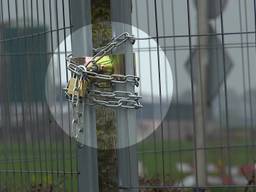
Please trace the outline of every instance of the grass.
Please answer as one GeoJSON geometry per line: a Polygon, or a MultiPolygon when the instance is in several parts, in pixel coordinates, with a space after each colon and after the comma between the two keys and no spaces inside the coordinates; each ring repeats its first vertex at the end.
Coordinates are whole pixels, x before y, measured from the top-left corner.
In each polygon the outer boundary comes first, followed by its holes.
{"type": "Polygon", "coordinates": [[[16,144],[8,145],[0,145],[0,191],[6,188],[6,192],[27,191],[32,191],[32,188],[45,188],[53,187],[55,191],[64,191],[64,187],[70,192],[72,187],[76,192],[77,188],[77,179],[76,174],[72,175],[71,172],[76,172],[76,155],[74,146],[71,147],[72,154],[70,153],[70,149],[67,143],[63,145],[62,143],[56,144],[55,142],[53,145],[40,143],[40,148],[38,143],[34,144],[24,144],[20,145],[16,144]],[[42,185],[41,187],[38,185],[42,185]]]}
{"type": "MultiPolygon", "coordinates": [[[[4,188],[8,188],[7,192],[25,191],[32,192],[32,186],[37,187],[42,184],[44,188],[51,186],[55,189],[52,191],[73,191],[77,191],[77,174],[71,175],[70,172],[76,172],[77,168],[76,155],[76,145],[73,144],[70,149],[69,143],[46,143],[37,143],[31,144],[24,144],[20,145],[16,144],[4,144],[0,145],[0,191],[4,188]],[[23,170],[25,172],[20,172],[19,170],[23,170]],[[62,173],[66,171],[66,175],[62,173]]],[[[143,163],[145,171],[145,178],[158,178],[163,181],[163,175],[165,175],[165,180],[167,184],[173,184],[188,175],[177,170],[176,165],[179,161],[193,165],[194,159],[193,145],[192,141],[183,141],[180,143],[176,141],[153,142],[152,140],[147,140],[138,145],[138,157],[143,163]],[[162,149],[163,148],[165,152],[163,154],[162,149]]],[[[244,164],[253,163],[253,157],[256,150],[252,148],[238,147],[226,151],[222,149],[216,149],[212,148],[207,150],[206,158],[208,163],[212,163],[216,165],[223,165],[231,164],[239,167],[244,164]]],[[[224,191],[237,191],[234,189],[212,189],[211,192],[224,191]]],[[[213,142],[208,145],[211,146],[216,146],[218,142],[213,142]]],[[[236,145],[243,144],[243,142],[238,140],[236,145]]],[[[218,175],[221,173],[216,173],[214,174],[218,175]]],[[[244,191],[240,189],[239,191],[244,191]]]]}
{"type": "MultiPolygon", "coordinates": [[[[154,142],[150,139],[145,141],[139,145],[139,160],[143,162],[143,166],[145,171],[145,178],[159,178],[163,181],[165,178],[165,183],[170,184],[176,183],[182,180],[185,176],[192,175],[185,173],[179,172],[176,167],[176,163],[187,163],[193,166],[195,161],[195,152],[193,149],[193,141],[182,141],[180,144],[178,141],[174,141],[154,142]],[[162,151],[166,151],[163,154],[162,151]]],[[[239,168],[243,165],[248,164],[254,163],[254,158],[256,154],[255,148],[251,147],[245,147],[245,142],[239,139],[232,143],[232,147],[228,150],[223,148],[218,147],[218,141],[208,141],[209,148],[207,148],[206,153],[206,159],[208,164],[213,164],[219,167],[219,171],[209,174],[215,176],[220,176],[224,171],[226,165],[235,166],[239,168]]],[[[232,188],[233,189],[227,188],[225,189],[218,188],[209,190],[213,192],[222,191],[244,191],[244,189],[232,188]]]]}
{"type": "MultiPolygon", "coordinates": [[[[162,166],[162,162],[166,162],[164,164],[166,173],[170,173],[170,175],[175,163],[180,162],[184,162],[188,163],[193,164],[194,160],[195,151],[193,149],[193,143],[189,141],[182,141],[182,144],[179,146],[178,142],[174,141],[164,141],[163,143],[159,142],[153,143],[155,142],[147,142],[140,144],[139,149],[138,147],[139,153],[139,159],[145,163],[146,168],[148,168],[148,172],[149,176],[156,176],[157,171],[154,170],[155,163],[161,170],[162,166]],[[163,150],[161,149],[163,145],[163,150]],[[164,151],[164,153],[161,152],[164,151]]],[[[206,158],[208,163],[212,163],[216,165],[220,164],[221,162],[226,165],[237,166],[250,163],[254,163],[254,157],[256,157],[255,148],[251,147],[247,147],[243,146],[241,142],[236,142],[238,143],[232,145],[229,149],[223,149],[213,144],[208,148],[206,150],[206,158]]]]}

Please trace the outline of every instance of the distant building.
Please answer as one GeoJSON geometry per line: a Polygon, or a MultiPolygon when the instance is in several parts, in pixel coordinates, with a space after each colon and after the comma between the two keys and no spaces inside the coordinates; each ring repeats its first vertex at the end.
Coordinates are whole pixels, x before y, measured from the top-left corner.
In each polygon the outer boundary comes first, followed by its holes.
{"type": "Polygon", "coordinates": [[[35,27],[19,28],[5,25],[0,28],[1,39],[5,39],[6,43],[1,42],[1,61],[0,65],[2,70],[0,72],[1,80],[4,84],[5,90],[9,90],[4,92],[9,102],[36,102],[44,100],[45,75],[47,68],[47,35],[41,33],[45,31],[45,26],[35,27]]]}

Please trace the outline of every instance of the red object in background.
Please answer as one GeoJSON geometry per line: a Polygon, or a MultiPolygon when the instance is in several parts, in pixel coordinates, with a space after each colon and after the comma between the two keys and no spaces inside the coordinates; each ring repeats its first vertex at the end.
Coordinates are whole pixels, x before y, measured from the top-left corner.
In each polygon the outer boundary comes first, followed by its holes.
{"type": "Polygon", "coordinates": [[[244,165],[240,167],[240,172],[241,170],[242,175],[244,175],[248,181],[252,180],[255,176],[256,170],[256,165],[254,164],[246,164],[248,165],[244,165]]]}
{"type": "Polygon", "coordinates": [[[227,176],[224,176],[222,179],[223,184],[226,185],[230,185],[234,184],[234,183],[232,178],[227,176]]]}

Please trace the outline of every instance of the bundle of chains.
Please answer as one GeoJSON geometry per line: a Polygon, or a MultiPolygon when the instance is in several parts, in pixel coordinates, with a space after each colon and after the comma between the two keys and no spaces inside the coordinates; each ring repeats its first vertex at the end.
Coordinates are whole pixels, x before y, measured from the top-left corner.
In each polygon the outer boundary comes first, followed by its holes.
{"type": "Polygon", "coordinates": [[[91,58],[87,62],[88,57],[74,57],[70,56],[66,58],[68,65],[68,70],[70,70],[72,75],[65,90],[66,98],[72,103],[73,109],[72,131],[75,138],[78,138],[80,133],[84,130],[81,127],[81,121],[83,110],[82,103],[90,105],[100,105],[106,107],[116,108],[137,109],[142,107],[140,101],[141,97],[133,91],[125,91],[114,90],[115,85],[122,84],[125,88],[129,87],[133,90],[135,86],[139,87],[139,77],[131,75],[112,74],[111,70],[108,69],[113,67],[112,62],[110,65],[105,63],[101,64],[100,62],[106,55],[110,53],[116,48],[127,42],[134,44],[135,40],[134,37],[129,35],[129,33],[123,33],[114,39],[105,46],[101,48],[93,50],[98,52],[91,58]]]}

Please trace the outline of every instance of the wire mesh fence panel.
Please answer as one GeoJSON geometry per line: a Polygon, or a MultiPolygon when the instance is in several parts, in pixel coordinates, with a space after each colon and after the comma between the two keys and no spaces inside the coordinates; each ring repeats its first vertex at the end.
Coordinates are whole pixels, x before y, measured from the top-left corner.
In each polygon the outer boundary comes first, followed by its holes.
{"type": "MultiPolygon", "coordinates": [[[[169,60],[171,65],[174,78],[174,89],[169,110],[160,127],[147,139],[139,145],[140,164],[143,176],[142,185],[146,192],[150,188],[157,190],[170,191],[191,189],[199,185],[212,191],[247,191],[256,189],[249,189],[247,185],[254,185],[255,161],[254,157],[255,149],[254,141],[255,131],[253,120],[254,115],[253,92],[255,84],[252,73],[254,66],[254,56],[253,51],[256,47],[249,44],[255,44],[255,1],[204,1],[166,1],[134,1],[137,16],[134,21],[150,34],[150,39],[156,39],[169,60]],[[142,6],[147,8],[142,12],[142,6]],[[204,164],[197,164],[200,160],[204,164]],[[202,180],[202,174],[206,178],[202,180]],[[203,186],[199,182],[204,182],[203,186]]],[[[166,90],[166,83],[161,83],[159,92],[166,90]]],[[[154,47],[149,47],[151,53],[157,49],[154,47]]],[[[165,66],[167,62],[161,62],[160,67],[165,66]]],[[[161,81],[166,82],[168,78],[161,81]]]]}
{"type": "MultiPolygon", "coordinates": [[[[122,191],[208,191],[255,191],[256,154],[255,141],[256,84],[254,72],[256,68],[255,62],[256,24],[256,0],[130,0],[131,6],[120,1],[121,9],[114,9],[115,0],[91,1],[91,21],[94,25],[85,29],[93,34],[91,38],[94,49],[110,40],[124,20],[123,15],[130,20],[129,26],[136,41],[133,48],[135,66],[134,70],[139,77],[141,85],[137,90],[142,97],[143,108],[136,111],[138,141],[135,146],[137,151],[139,186],[125,186],[129,182],[118,181],[118,174],[125,164],[132,166],[127,162],[117,163],[118,149],[103,153],[102,149],[98,149],[98,161],[103,161],[99,166],[100,190],[109,184],[103,181],[106,176],[122,191]]],[[[71,136],[72,110],[65,97],[63,89],[66,85],[70,75],[66,69],[65,57],[72,53],[71,45],[74,46],[74,33],[86,26],[78,26],[78,12],[83,15],[84,6],[78,11],[74,10],[74,3],[69,0],[0,0],[0,85],[1,89],[0,104],[0,191],[84,191],[88,189],[79,189],[79,180],[81,164],[78,159],[80,148],[71,136]]],[[[120,131],[115,122],[116,112],[103,111],[100,107],[97,111],[97,136],[102,138],[106,134],[114,134],[112,128],[120,131]]],[[[81,36],[81,44],[89,42],[88,33],[81,36]]]]}
{"type": "MultiPolygon", "coordinates": [[[[47,79],[46,76],[48,68],[48,64],[52,58],[67,56],[71,50],[67,48],[66,36],[70,34],[71,29],[69,15],[69,1],[26,0],[22,1],[10,0],[3,0],[1,3],[1,25],[0,29],[1,39],[1,86],[4,90],[1,95],[1,156],[0,191],[77,191],[77,178],[78,172],[76,164],[76,143],[63,132],[55,121],[50,112],[46,99],[45,92],[47,79]],[[61,50],[57,49],[62,40],[65,45],[61,50]]],[[[63,102],[61,89],[55,89],[59,96],[58,100],[53,107],[58,114],[61,109],[60,103],[63,102]]],[[[60,72],[53,70],[53,75],[60,76],[60,72]]],[[[56,77],[56,84],[60,83],[56,77]]]]}

